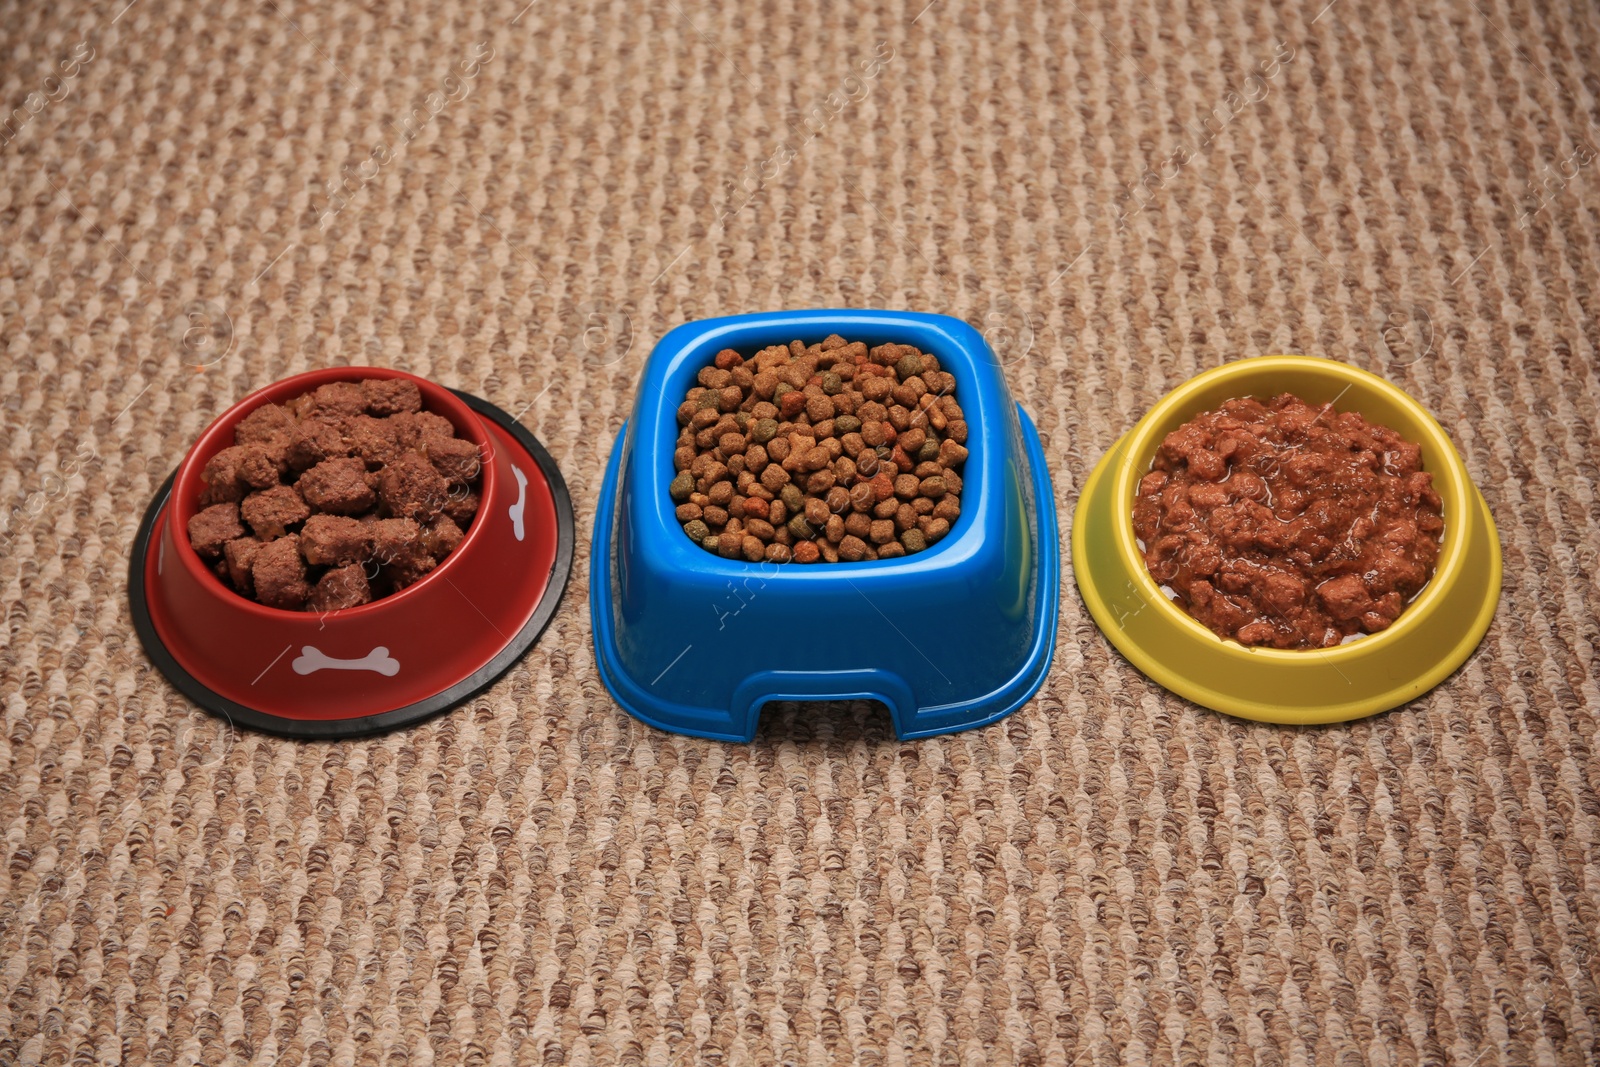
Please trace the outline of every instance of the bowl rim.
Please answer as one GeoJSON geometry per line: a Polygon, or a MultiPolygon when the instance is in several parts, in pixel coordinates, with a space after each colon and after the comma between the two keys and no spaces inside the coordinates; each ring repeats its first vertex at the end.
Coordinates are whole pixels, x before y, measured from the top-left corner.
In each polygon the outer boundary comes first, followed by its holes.
{"type": "MultiPolygon", "coordinates": [[[[1475,488],[1446,431],[1420,403],[1403,390],[1374,373],[1334,359],[1302,355],[1270,355],[1235,360],[1195,375],[1164,395],[1114,447],[1123,451],[1115,466],[1111,495],[1118,515],[1113,542],[1145,601],[1193,633],[1213,641],[1219,654],[1246,662],[1275,661],[1300,664],[1313,655],[1336,666],[1359,662],[1423,625],[1465,566],[1468,508],[1477,506],[1475,488]],[[1287,370],[1308,371],[1345,384],[1339,396],[1325,406],[1334,410],[1362,412],[1357,405],[1337,406],[1346,393],[1358,387],[1378,393],[1408,415],[1422,436],[1423,470],[1432,473],[1444,507],[1441,552],[1430,579],[1388,628],[1343,644],[1326,648],[1286,649],[1248,646],[1215,633],[1168,597],[1153,578],[1136,543],[1131,515],[1137,486],[1167,430],[1160,429],[1173,417],[1191,418],[1210,408],[1198,406],[1199,395],[1212,391],[1216,384],[1274,375],[1287,370]]],[[[1258,392],[1242,389],[1235,398],[1261,396],[1258,392]]],[[[1409,428],[1388,427],[1410,440],[1409,428]]]]}
{"type": "MultiPolygon", "coordinates": [[[[459,434],[465,434],[488,458],[481,463],[480,510],[492,499],[497,485],[492,442],[478,415],[448,388],[414,374],[395,368],[339,366],[314,369],[279,379],[246,395],[219,414],[195,439],[174,474],[168,527],[181,561],[208,592],[224,597],[249,613],[268,620],[277,618],[302,619],[317,613],[273,607],[250,598],[223,583],[219,576],[202,561],[187,537],[187,521],[198,513],[198,485],[203,484],[201,454],[208,460],[228,444],[215,448],[209,447],[225,435],[232,433],[247,414],[269,403],[281,403],[332,382],[370,379],[406,379],[417,383],[424,400],[423,409],[448,418],[459,434]]],[[[352,621],[404,603],[408,594],[434,581],[473,543],[484,525],[474,520],[459,545],[425,577],[399,591],[355,607],[335,609],[328,614],[352,621]]]]}
{"type": "Polygon", "coordinates": [[[651,550],[661,564],[683,567],[716,580],[747,577],[750,567],[765,567],[767,581],[831,580],[875,581],[879,576],[945,570],[981,557],[989,511],[1000,507],[992,486],[1002,483],[1007,428],[1017,417],[1001,368],[982,335],[961,319],[934,313],[846,308],[823,308],[768,311],[691,320],[664,334],[647,358],[634,409],[625,429],[630,454],[618,476],[623,481],[635,473],[647,475],[648,486],[629,518],[636,527],[647,521],[660,538],[651,550]],[[689,542],[668,505],[667,485],[674,473],[672,458],[678,429],[676,410],[695,375],[720,348],[780,343],[750,336],[786,332],[792,337],[828,333],[886,335],[878,342],[912,343],[939,358],[941,368],[957,377],[956,395],[969,422],[968,457],[962,468],[962,514],[939,542],[919,552],[891,559],[793,565],[723,558],[689,542]],[[976,419],[976,412],[992,409],[993,419],[976,419]],[[937,349],[925,342],[935,339],[942,343],[937,349]]]}

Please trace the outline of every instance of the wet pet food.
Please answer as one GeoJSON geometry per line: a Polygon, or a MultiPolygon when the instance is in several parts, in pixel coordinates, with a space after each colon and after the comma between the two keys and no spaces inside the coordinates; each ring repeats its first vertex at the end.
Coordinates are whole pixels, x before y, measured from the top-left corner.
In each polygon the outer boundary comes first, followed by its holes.
{"type": "Polygon", "coordinates": [[[968,425],[955,396],[955,380],[933,356],[908,345],[851,343],[834,334],[810,347],[798,340],[745,356],[730,349],[719,352],[677,409],[679,431],[669,492],[686,535],[701,547],[724,558],[783,563],[850,562],[893,558],[923,550],[946,536],[959,517],[968,425]]]}
{"type": "Polygon", "coordinates": [[[424,410],[418,385],[404,378],[330,383],[281,405],[267,404],[249,413],[236,427],[234,444],[213,456],[201,474],[206,487],[187,530],[192,547],[238,593],[271,607],[319,612],[357,606],[405,588],[431,571],[459,545],[477,510],[481,466],[476,445],[457,437],[449,420],[424,410]]]}
{"type": "Polygon", "coordinates": [[[1199,415],[1167,436],[1138,488],[1132,519],[1149,572],[1186,611],[1220,636],[1248,645],[1292,649],[1320,648],[1388,628],[1433,575],[1443,529],[1441,501],[1421,463],[1420,447],[1390,429],[1367,422],[1360,414],[1311,405],[1289,393],[1268,400],[1237,399],[1199,415]]]}

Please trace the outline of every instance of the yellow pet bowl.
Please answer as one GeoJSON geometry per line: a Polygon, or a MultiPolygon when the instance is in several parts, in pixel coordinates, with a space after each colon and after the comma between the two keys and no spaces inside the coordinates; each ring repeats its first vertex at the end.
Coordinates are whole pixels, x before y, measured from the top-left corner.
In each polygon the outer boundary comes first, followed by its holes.
{"type": "Polygon", "coordinates": [[[1222,712],[1258,721],[1305,724],[1345,721],[1388,710],[1424,694],[1455,671],[1480,643],[1494,614],[1502,579],[1500,545],[1490,512],[1442,427],[1409,395],[1375,375],[1336,361],[1300,356],[1271,356],[1236,361],[1196,376],[1167,395],[1102,459],[1085,485],[1076,512],[1072,536],[1074,573],[1084,602],[1113,645],[1146,675],[1188,700],[1222,712]],[[1333,648],[1308,650],[1253,649],[1219,637],[1163,594],[1147,569],[1135,540],[1131,516],[1137,487],[1166,435],[1196,415],[1237,397],[1269,398],[1288,391],[1313,404],[1331,403],[1338,412],[1355,411],[1421,445],[1423,468],[1431,473],[1443,506],[1444,535],[1434,576],[1388,629],[1333,648]]]}

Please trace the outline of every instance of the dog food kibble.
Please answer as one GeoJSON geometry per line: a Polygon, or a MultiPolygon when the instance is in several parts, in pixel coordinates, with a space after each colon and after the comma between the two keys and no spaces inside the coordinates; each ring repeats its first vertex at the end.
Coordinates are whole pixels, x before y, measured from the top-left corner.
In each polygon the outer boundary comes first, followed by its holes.
{"type": "Polygon", "coordinates": [[[192,546],[206,560],[216,560],[227,542],[246,534],[240,522],[239,508],[233,503],[219,503],[206,508],[191,518],[188,523],[187,530],[192,546]]]}
{"type": "Polygon", "coordinates": [[[277,486],[249,494],[239,506],[240,513],[258,539],[269,540],[285,536],[289,527],[305,521],[310,514],[310,510],[293,485],[277,485],[277,486]]]}
{"type": "Polygon", "coordinates": [[[362,605],[404,588],[425,576],[459,546],[478,511],[481,461],[476,444],[456,437],[450,421],[424,409],[418,385],[404,378],[329,383],[283,404],[265,404],[246,415],[235,428],[234,443],[213,456],[203,469],[200,509],[188,522],[188,536],[195,551],[242,595],[276,608],[324,612],[362,605]]]}
{"type": "Polygon", "coordinates": [[[268,606],[289,609],[301,609],[310,592],[305,561],[300,554],[297,535],[290,534],[266,543],[256,552],[252,567],[252,577],[257,600],[268,606]]]}
{"type": "Polygon", "coordinates": [[[371,588],[364,569],[360,564],[351,564],[327,570],[321,577],[311,591],[306,604],[306,610],[318,612],[337,610],[361,605],[370,602],[372,598],[371,588]]]}
{"type": "Polygon", "coordinates": [[[1443,532],[1442,503],[1422,465],[1419,446],[1353,412],[1341,413],[1285,393],[1268,401],[1237,399],[1196,417],[1165,437],[1150,472],[1139,483],[1132,519],[1150,573],[1185,610],[1220,636],[1253,646],[1304,649],[1334,646],[1353,636],[1387,629],[1432,576],[1443,532]]]}
{"type": "Polygon", "coordinates": [[[373,538],[370,527],[357,519],[344,516],[320,514],[308,518],[300,534],[301,553],[308,563],[315,565],[347,566],[371,557],[373,538]]]}
{"type": "Polygon", "coordinates": [[[304,473],[298,480],[297,488],[307,504],[320,511],[333,514],[358,515],[370,511],[377,498],[366,463],[360,459],[346,456],[325,459],[304,473]]]}
{"type": "Polygon", "coordinates": [[[718,353],[676,410],[680,430],[674,454],[675,473],[666,489],[688,538],[723,558],[783,563],[850,562],[891,558],[922,550],[944,537],[958,517],[968,426],[954,395],[955,380],[933,356],[908,345],[851,343],[836,335],[809,346],[800,341],[770,347],[747,357],[728,349],[718,353]]]}

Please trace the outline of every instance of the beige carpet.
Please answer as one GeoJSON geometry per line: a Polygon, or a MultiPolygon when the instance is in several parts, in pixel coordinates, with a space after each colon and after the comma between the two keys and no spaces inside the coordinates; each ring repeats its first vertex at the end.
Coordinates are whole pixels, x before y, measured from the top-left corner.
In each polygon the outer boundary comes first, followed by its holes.
{"type": "Polygon", "coordinates": [[[1352,0],[1000,4],[947,0],[887,7],[499,0],[488,3],[8,3],[0,14],[0,276],[3,551],[0,555],[0,1063],[631,1064],[1593,1064],[1600,1056],[1600,701],[1597,480],[1600,20],[1593,4],[1352,0]],[[1235,722],[1164,693],[1109,650],[1066,579],[1055,670],[1037,699],[993,729],[901,745],[869,704],[778,709],[749,747],[669,737],[629,720],[596,676],[586,605],[588,535],[604,461],[653,341],[685,319],[751,310],[832,305],[946,311],[984,327],[1047,439],[1064,523],[1090,465],[1164,390],[1222,360],[1286,350],[1330,355],[1385,374],[1423,400],[1453,434],[1505,538],[1506,590],[1488,639],[1458,675],[1413,705],[1348,727],[1287,729],[1235,722]],[[179,698],[137,651],[125,603],[125,564],[141,509],[200,428],[239,396],[293,371],[345,362],[398,365],[520,411],[569,478],[580,529],[574,579],[553,626],[521,665],[471,705],[395,736],[306,745],[229,730],[179,698]]]}

